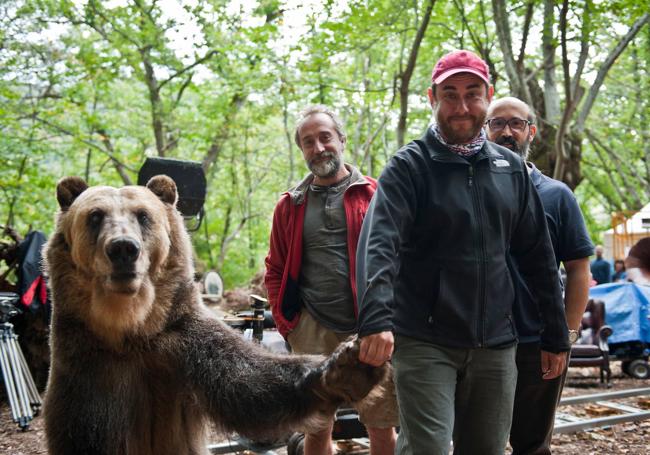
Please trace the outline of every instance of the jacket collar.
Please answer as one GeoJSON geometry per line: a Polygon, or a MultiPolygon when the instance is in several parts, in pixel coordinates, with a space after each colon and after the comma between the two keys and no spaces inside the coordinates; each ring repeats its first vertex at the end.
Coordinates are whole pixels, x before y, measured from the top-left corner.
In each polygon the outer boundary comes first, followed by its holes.
{"type": "MultiPolygon", "coordinates": [[[[289,195],[293,204],[295,205],[299,205],[303,203],[310,186],[313,183],[314,177],[313,173],[309,173],[298,185],[288,190],[285,194],[289,195]]],[[[371,184],[361,173],[357,168],[349,164],[345,163],[344,165],[350,173],[350,184],[349,188],[356,185],[371,184]]]]}
{"type": "Polygon", "coordinates": [[[536,188],[540,186],[543,182],[544,176],[532,162],[531,162],[526,161],[525,164],[527,169],[530,168],[530,176],[531,180],[536,188]]]}
{"type": "MultiPolygon", "coordinates": [[[[439,141],[436,138],[430,127],[428,127],[427,130],[421,140],[425,143],[428,152],[432,159],[443,162],[465,164],[469,164],[470,161],[452,152],[439,141]]],[[[505,158],[502,154],[498,152],[490,141],[485,141],[485,143],[475,157],[475,161],[489,158],[500,159],[505,158]]]]}

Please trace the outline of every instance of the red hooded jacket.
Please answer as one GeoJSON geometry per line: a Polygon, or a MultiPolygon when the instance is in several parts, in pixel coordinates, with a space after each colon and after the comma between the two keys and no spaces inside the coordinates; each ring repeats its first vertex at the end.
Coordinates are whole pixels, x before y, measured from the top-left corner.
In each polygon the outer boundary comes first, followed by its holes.
{"type": "MultiPolygon", "coordinates": [[[[305,211],[307,203],[306,193],[314,177],[310,175],[294,189],[283,194],[276,206],[274,213],[269,252],[265,260],[266,267],[265,282],[268,293],[268,298],[277,329],[286,338],[289,332],[293,330],[298,323],[301,308],[298,291],[302,254],[302,240],[305,211]]],[[[377,185],[376,179],[361,175],[357,170],[347,165],[353,174],[353,181],[345,191],[343,201],[347,224],[347,238],[350,267],[350,282],[354,303],[355,315],[358,314],[355,272],[357,244],[364,216],[377,185]],[[358,178],[354,179],[355,174],[358,178]]]]}

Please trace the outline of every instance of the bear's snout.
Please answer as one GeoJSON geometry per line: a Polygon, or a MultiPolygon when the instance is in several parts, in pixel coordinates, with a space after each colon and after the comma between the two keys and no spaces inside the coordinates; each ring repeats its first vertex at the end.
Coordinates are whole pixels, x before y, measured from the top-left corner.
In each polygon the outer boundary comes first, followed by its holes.
{"type": "Polygon", "coordinates": [[[130,237],[119,237],[109,242],[106,249],[106,254],[115,269],[125,271],[133,271],[133,266],[140,254],[141,249],[140,242],[130,237]]]}

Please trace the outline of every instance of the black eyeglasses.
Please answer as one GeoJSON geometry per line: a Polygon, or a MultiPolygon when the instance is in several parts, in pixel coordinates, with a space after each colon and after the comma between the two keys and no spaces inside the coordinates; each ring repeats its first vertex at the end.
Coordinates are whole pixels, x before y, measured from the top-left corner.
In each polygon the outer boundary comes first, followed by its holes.
{"type": "Polygon", "coordinates": [[[486,123],[492,131],[499,131],[504,130],[507,124],[511,130],[521,132],[525,130],[526,126],[530,125],[532,123],[530,121],[514,117],[507,120],[503,118],[498,117],[496,118],[488,119],[486,123]]]}

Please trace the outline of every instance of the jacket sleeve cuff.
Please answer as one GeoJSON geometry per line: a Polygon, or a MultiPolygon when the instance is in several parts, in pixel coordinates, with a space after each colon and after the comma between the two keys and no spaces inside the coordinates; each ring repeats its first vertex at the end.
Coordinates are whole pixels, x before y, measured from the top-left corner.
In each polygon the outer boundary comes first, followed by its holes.
{"type": "Polygon", "coordinates": [[[541,346],[541,350],[557,354],[570,351],[571,346],[569,342],[563,343],[562,344],[550,343],[544,342],[542,339],[541,346]]]}
{"type": "Polygon", "coordinates": [[[377,333],[383,332],[386,331],[392,331],[392,328],[393,329],[391,325],[384,325],[378,326],[380,325],[376,326],[367,326],[359,329],[358,333],[358,337],[360,338],[377,333]]]}

